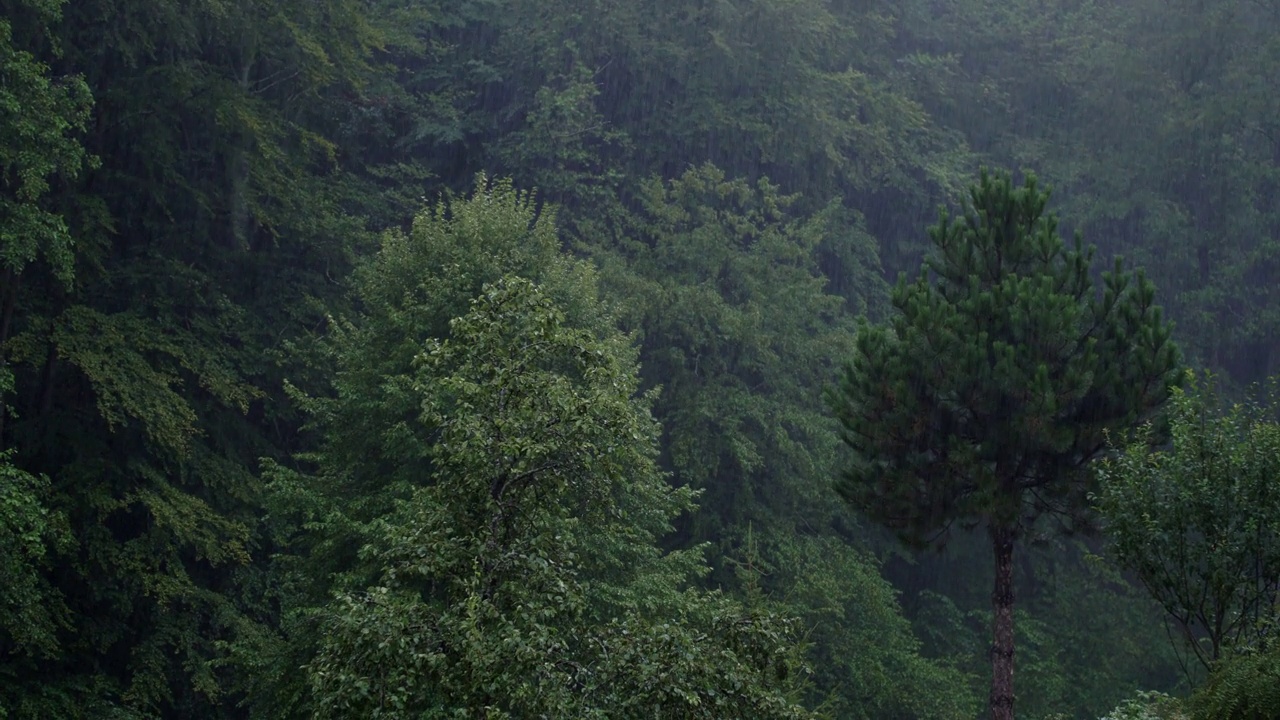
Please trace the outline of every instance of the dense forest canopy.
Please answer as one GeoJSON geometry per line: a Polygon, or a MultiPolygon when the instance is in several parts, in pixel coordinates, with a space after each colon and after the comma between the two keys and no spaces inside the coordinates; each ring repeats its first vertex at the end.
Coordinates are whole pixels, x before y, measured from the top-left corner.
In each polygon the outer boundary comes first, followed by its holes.
{"type": "Polygon", "coordinates": [[[762,0],[602,2],[598,0],[0,0],[0,718],[583,717],[975,718],[989,713],[993,582],[1006,576],[1019,717],[1270,717],[1275,712],[1280,506],[1273,497],[1277,406],[1253,388],[1280,373],[1280,9],[1276,0],[762,0]],[[1096,247],[1097,266],[1049,274],[1084,289],[1075,308],[1107,303],[1113,256],[1146,274],[1108,337],[1021,270],[997,293],[974,270],[1000,253],[961,232],[953,242],[980,253],[940,282],[930,231],[940,207],[987,216],[972,189],[985,166],[1037,178],[1063,234],[1096,247]],[[959,405],[902,404],[895,442],[842,444],[849,417],[830,396],[859,357],[909,336],[910,319],[924,348],[954,350],[938,368],[972,373],[966,402],[1013,426],[998,438],[936,421],[959,405]],[[888,473],[903,462],[968,451],[970,476],[1052,446],[1072,462],[1070,492],[1071,534],[1029,515],[1005,564],[991,562],[994,485],[949,485],[931,473],[888,473]],[[1105,418],[1044,400],[1064,377],[1083,388],[1097,374],[1121,395],[1135,375],[1117,365],[1056,367],[1030,345],[969,330],[998,315],[1008,328],[1038,316],[1045,331],[1123,349],[1160,345],[1132,367],[1185,388],[1141,398],[1105,418]],[[940,554],[902,545],[877,521],[873,498],[835,486],[856,467],[960,521],[940,554]],[[932,266],[912,295],[892,280],[932,266]],[[1214,373],[1214,383],[1184,381],[1183,367],[1214,373]]]}

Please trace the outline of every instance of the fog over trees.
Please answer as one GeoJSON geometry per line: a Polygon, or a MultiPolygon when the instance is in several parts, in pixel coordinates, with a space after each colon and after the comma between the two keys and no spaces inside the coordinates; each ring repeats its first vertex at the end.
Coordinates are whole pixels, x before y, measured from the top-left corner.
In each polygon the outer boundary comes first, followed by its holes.
{"type": "Polygon", "coordinates": [[[1280,680],[1280,427],[1273,381],[1280,371],[1280,4],[1273,0],[686,0],[192,0],[0,0],[0,718],[840,718],[844,719],[1276,718],[1280,680]]]}

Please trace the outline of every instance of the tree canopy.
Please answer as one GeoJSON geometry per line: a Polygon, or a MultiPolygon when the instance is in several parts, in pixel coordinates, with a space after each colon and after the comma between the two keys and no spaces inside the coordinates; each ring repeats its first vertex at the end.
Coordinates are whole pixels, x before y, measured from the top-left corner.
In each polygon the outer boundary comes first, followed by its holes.
{"type": "MultiPolygon", "coordinates": [[[[650,464],[591,479],[667,490],[661,523],[646,515],[635,570],[670,563],[663,583],[563,563],[545,571],[576,589],[554,622],[498,614],[508,626],[621,642],[581,608],[599,587],[629,597],[681,597],[638,618],[612,660],[662,657],[679,672],[625,692],[649,703],[661,684],[686,692],[740,681],[801,708],[843,718],[973,718],[986,692],[989,536],[951,532],[946,554],[919,552],[838,500],[829,480],[866,459],[841,443],[841,424],[821,398],[845,361],[903,311],[891,303],[891,278],[920,267],[937,205],[960,205],[978,165],[1031,169],[1055,188],[1064,228],[1148,271],[1189,364],[1215,372],[1226,398],[1280,370],[1277,240],[1280,236],[1280,15],[1273,0],[1078,2],[732,0],[704,3],[495,0],[194,0],[0,0],[0,715],[9,718],[273,718],[315,712],[322,686],[334,715],[369,699],[357,685],[312,683],[319,658],[353,673],[358,628],[394,627],[389,608],[440,615],[464,598],[389,579],[408,526],[450,518],[434,484],[466,479],[440,469],[442,428],[422,403],[457,424],[482,423],[437,391],[481,392],[496,381],[451,333],[459,318],[496,323],[467,336],[496,350],[541,320],[560,345],[600,347],[631,402],[653,416],[630,450],[650,464]],[[750,643],[776,638],[790,678],[771,682],[751,654],[709,659],[715,617],[743,619],[750,643]],[[640,632],[671,611],[669,646],[640,632]],[[504,314],[485,299],[502,296],[522,311],[504,314]]],[[[1097,538],[1056,535],[1052,522],[1080,528],[1081,484],[1070,471],[1001,506],[1017,522],[1019,713],[1095,718],[1131,700],[1192,691],[1155,602],[1097,538]]],[[[987,436],[955,436],[949,461],[1008,463],[996,433],[1037,444],[1026,465],[1036,472],[1091,445],[1100,420],[1072,444],[1060,430],[1080,398],[1044,395],[1036,367],[1053,349],[1010,333],[1000,351],[1019,392],[991,378],[955,390],[993,425],[987,436]]],[[[1001,324],[1067,337],[1092,313],[1023,276],[972,295],[987,318],[961,324],[938,371],[983,367],[966,337],[1001,324]],[[1053,320],[1033,323],[1010,310],[1038,297],[1053,320]]],[[[934,509],[911,520],[926,541],[952,516],[979,523],[993,484],[932,484],[934,509]]],[[[604,409],[622,405],[564,351],[518,376],[564,399],[595,389],[604,409]]],[[[1226,655],[1211,680],[1225,709],[1268,676],[1272,654],[1262,651],[1226,655]]],[[[538,546],[588,556],[621,526],[589,523],[538,546]]],[[[534,495],[540,524],[569,527],[559,496],[534,495]]],[[[529,668],[487,636],[467,640],[495,665],[529,668]]],[[[462,566],[463,551],[436,543],[433,568],[462,566]]],[[[968,284],[934,274],[931,284],[968,303],[968,284]]],[[[1049,387],[1078,370],[1081,356],[1048,368],[1049,387]]],[[[1119,308],[1146,292],[1136,276],[1116,291],[1119,308]]],[[[1073,283],[1066,247],[1048,275],[1073,283]]],[[[949,220],[957,249],[967,242],[964,215],[949,220]]],[[[1090,270],[1099,305],[1111,286],[1090,270]]],[[[912,447],[921,472],[936,458],[912,447]]]]}
{"type": "Polygon", "coordinates": [[[299,639],[315,645],[303,653],[309,690],[300,692],[299,716],[346,717],[810,717],[793,699],[804,680],[794,621],[689,586],[705,570],[697,549],[666,553],[657,544],[677,513],[692,509],[692,491],[670,487],[656,465],[656,428],[639,388],[634,351],[598,306],[591,268],[560,254],[549,217],[536,217],[531,197],[481,178],[473,195],[425,210],[409,236],[390,235],[355,289],[360,316],[341,321],[327,346],[338,358],[337,395],[307,401],[328,449],[310,456],[316,480],[279,468],[272,481],[282,512],[300,519],[281,530],[302,535],[291,544],[315,549],[293,562],[299,587],[320,581],[333,591],[304,593],[293,599],[299,639]],[[412,271],[411,267],[454,279],[453,292],[412,271]],[[355,552],[337,574],[329,552],[355,552]],[[355,492],[378,504],[345,502],[355,492]],[[453,304],[474,291],[467,310],[453,304]]]}
{"type": "Polygon", "coordinates": [[[1211,377],[1175,392],[1168,415],[1171,437],[1168,445],[1152,441],[1152,428],[1100,464],[1097,501],[1111,539],[1110,553],[1125,567],[1135,572],[1162,607],[1196,660],[1209,670],[1229,651],[1267,646],[1280,601],[1280,535],[1276,524],[1280,517],[1280,429],[1265,406],[1254,403],[1233,403],[1219,416],[1221,401],[1211,377]]]}

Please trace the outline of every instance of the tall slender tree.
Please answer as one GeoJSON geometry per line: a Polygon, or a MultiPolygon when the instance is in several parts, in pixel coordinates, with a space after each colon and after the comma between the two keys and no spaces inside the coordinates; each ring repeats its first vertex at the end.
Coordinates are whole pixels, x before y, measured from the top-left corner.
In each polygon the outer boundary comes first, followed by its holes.
{"type": "Polygon", "coordinates": [[[1141,275],[1126,274],[1118,260],[1113,272],[1104,273],[1101,293],[1096,292],[1090,270],[1094,249],[1067,248],[1058,233],[1056,216],[1045,213],[1048,197],[1031,176],[1016,189],[1010,176],[983,171],[960,217],[943,216],[929,232],[934,248],[916,282],[900,279],[891,299],[898,313],[885,325],[863,327],[833,403],[854,457],[837,486],[844,499],[916,546],[943,545],[954,525],[988,530],[995,560],[991,718],[1005,720],[1013,718],[1013,553],[1017,541],[1051,523],[1067,533],[1087,525],[1088,462],[1104,449],[1106,430],[1127,427],[1162,404],[1178,379],[1179,356],[1154,299],[1154,286],[1141,275]]]}

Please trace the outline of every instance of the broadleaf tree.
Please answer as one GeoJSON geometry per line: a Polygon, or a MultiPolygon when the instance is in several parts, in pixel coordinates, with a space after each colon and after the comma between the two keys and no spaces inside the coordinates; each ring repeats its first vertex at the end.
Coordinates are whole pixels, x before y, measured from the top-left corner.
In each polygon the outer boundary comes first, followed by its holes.
{"type": "Polygon", "coordinates": [[[896,313],[885,325],[864,325],[832,403],[853,456],[836,487],[844,499],[916,546],[942,546],[954,526],[986,528],[994,554],[992,681],[989,702],[994,720],[1013,718],[1013,554],[1018,540],[1049,529],[1075,531],[1088,523],[1088,462],[1105,450],[1107,430],[1129,427],[1160,406],[1179,379],[1179,355],[1147,279],[1126,273],[1118,260],[1097,293],[1089,267],[1094,254],[1077,240],[1069,250],[1057,232],[1057,216],[1046,212],[1048,197],[1031,175],[1017,188],[1009,174],[983,171],[959,217],[944,214],[930,232],[934,250],[914,283],[901,277],[891,297],[896,313]]]}
{"type": "Polygon", "coordinates": [[[1280,464],[1280,426],[1268,417],[1268,408],[1258,404],[1234,404],[1218,416],[1219,397],[1210,377],[1209,383],[1194,382],[1174,395],[1168,415],[1171,443],[1160,447],[1142,435],[1100,464],[1097,503],[1111,540],[1110,553],[1121,566],[1135,573],[1166,612],[1175,632],[1204,668],[1211,671],[1228,650],[1265,646],[1280,602],[1280,464]]]}
{"type": "Polygon", "coordinates": [[[325,638],[309,668],[319,717],[735,717],[812,718],[786,694],[787,685],[802,677],[786,621],[748,609],[720,595],[679,590],[700,568],[700,552],[661,553],[655,542],[676,512],[688,509],[692,493],[669,486],[654,465],[654,426],[643,397],[634,397],[637,380],[626,341],[619,333],[597,339],[590,330],[567,326],[554,300],[527,279],[509,277],[486,287],[470,313],[451,322],[450,339],[428,341],[410,373],[423,404],[422,424],[436,438],[422,471],[425,482],[376,526],[363,553],[381,567],[377,585],[341,595],[320,614],[325,638]]]}
{"type": "Polygon", "coordinates": [[[299,458],[302,471],[273,465],[268,472],[271,521],[285,550],[277,564],[285,581],[283,642],[247,649],[241,660],[261,667],[258,717],[718,717],[809,718],[799,700],[807,683],[797,623],[766,606],[693,587],[708,572],[701,547],[666,553],[658,544],[678,514],[693,511],[693,490],[673,487],[657,465],[658,426],[650,414],[651,395],[640,393],[636,350],[597,297],[595,271],[560,251],[552,214],[505,181],[490,184],[482,176],[472,196],[437,204],[417,217],[411,233],[389,232],[379,253],[354,276],[356,314],[332,324],[326,345],[336,366],[332,397],[300,397],[320,438],[318,451],[299,458]]]}

